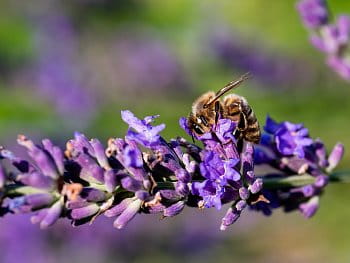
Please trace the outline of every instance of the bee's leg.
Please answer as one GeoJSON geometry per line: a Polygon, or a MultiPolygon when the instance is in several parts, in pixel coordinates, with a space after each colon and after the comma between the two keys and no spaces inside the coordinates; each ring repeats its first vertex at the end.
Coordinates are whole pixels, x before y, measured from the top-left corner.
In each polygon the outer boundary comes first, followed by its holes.
{"type": "Polygon", "coordinates": [[[238,152],[242,152],[243,150],[244,145],[244,141],[243,138],[239,138],[237,141],[237,148],[238,152]]]}
{"type": "Polygon", "coordinates": [[[215,125],[216,125],[219,119],[220,115],[220,103],[221,102],[217,101],[215,103],[215,125]]]}
{"type": "Polygon", "coordinates": [[[246,116],[242,111],[239,116],[240,116],[237,126],[234,132],[234,135],[237,140],[240,140],[244,138],[244,132],[246,129],[248,125],[246,116]]]}
{"type": "Polygon", "coordinates": [[[242,112],[240,113],[240,117],[237,128],[238,128],[238,130],[242,131],[246,130],[246,129],[248,125],[248,123],[246,115],[242,112]]]}

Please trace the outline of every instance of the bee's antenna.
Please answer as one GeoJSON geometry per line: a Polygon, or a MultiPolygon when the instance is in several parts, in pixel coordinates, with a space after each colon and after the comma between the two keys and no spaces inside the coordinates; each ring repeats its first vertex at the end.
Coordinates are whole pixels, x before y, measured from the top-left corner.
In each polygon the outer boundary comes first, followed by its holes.
{"type": "Polygon", "coordinates": [[[193,133],[191,136],[192,138],[193,144],[195,144],[195,141],[193,133]]]}
{"type": "Polygon", "coordinates": [[[244,74],[237,80],[234,80],[230,82],[221,89],[216,93],[214,98],[213,98],[202,107],[206,108],[211,104],[221,97],[223,95],[229,91],[234,88],[237,88],[242,82],[251,77],[251,76],[250,72],[248,72],[244,74]]]}

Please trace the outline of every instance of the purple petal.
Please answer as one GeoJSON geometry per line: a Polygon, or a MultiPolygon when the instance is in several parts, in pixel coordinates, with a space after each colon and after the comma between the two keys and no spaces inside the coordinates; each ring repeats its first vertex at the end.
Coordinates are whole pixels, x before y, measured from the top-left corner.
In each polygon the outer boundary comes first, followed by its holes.
{"type": "Polygon", "coordinates": [[[307,186],[303,186],[301,189],[302,192],[305,197],[309,197],[313,196],[315,192],[315,188],[311,185],[305,185],[307,186]]]}
{"type": "Polygon", "coordinates": [[[91,145],[94,151],[94,154],[98,162],[104,169],[108,169],[110,168],[107,157],[106,158],[105,150],[101,142],[97,139],[92,139],[90,142],[91,145]]]}
{"type": "Polygon", "coordinates": [[[176,203],[175,203],[163,210],[163,216],[166,217],[170,217],[178,215],[184,208],[185,207],[185,203],[184,201],[180,201],[176,203]]]}
{"type": "Polygon", "coordinates": [[[76,151],[91,154],[89,155],[93,155],[94,151],[89,141],[85,136],[84,134],[77,132],[75,132],[74,137],[75,137],[73,141],[72,140],[75,149],[76,151]]]}
{"type": "Polygon", "coordinates": [[[306,159],[301,159],[297,157],[293,157],[286,159],[285,165],[292,171],[298,174],[304,174],[307,170],[309,167],[309,165],[306,159]]]}
{"type": "Polygon", "coordinates": [[[340,15],[338,18],[337,23],[339,36],[338,34],[338,40],[340,43],[345,45],[348,44],[348,43],[350,39],[350,17],[346,15],[340,15]]]}
{"type": "Polygon", "coordinates": [[[47,208],[43,209],[42,209],[38,211],[35,215],[31,216],[31,218],[30,219],[32,224],[36,224],[42,221],[45,217],[46,216],[49,209],[47,208]]]}
{"type": "Polygon", "coordinates": [[[191,185],[191,191],[193,195],[195,195],[199,196],[206,183],[206,181],[202,181],[204,182],[193,182],[191,185]]]}
{"type": "Polygon", "coordinates": [[[325,42],[323,38],[318,35],[313,35],[310,37],[310,41],[312,45],[321,51],[326,53],[330,52],[328,47],[325,42]]]}
{"type": "Polygon", "coordinates": [[[49,139],[45,139],[41,141],[44,147],[51,155],[58,169],[60,174],[63,174],[65,169],[64,168],[64,158],[62,150],[58,147],[53,145],[53,144],[49,139]]]}
{"type": "Polygon", "coordinates": [[[221,224],[220,229],[221,230],[223,231],[227,229],[227,227],[235,222],[236,222],[240,215],[240,214],[236,209],[230,208],[229,208],[224,217],[221,224]]]}
{"type": "Polygon", "coordinates": [[[318,175],[316,178],[316,180],[314,184],[316,187],[321,188],[325,187],[328,183],[329,181],[329,177],[325,175],[318,175]]]}
{"type": "Polygon", "coordinates": [[[112,193],[118,185],[118,177],[115,171],[113,170],[107,170],[109,171],[105,171],[104,176],[104,180],[106,188],[106,190],[110,193],[112,193]]]}
{"type": "Polygon", "coordinates": [[[8,205],[8,209],[13,212],[16,213],[24,213],[29,212],[31,211],[31,207],[26,207],[25,209],[26,203],[26,201],[25,196],[20,196],[22,197],[17,197],[10,200],[9,199],[8,205]]]}
{"type": "Polygon", "coordinates": [[[121,116],[123,121],[127,123],[130,127],[135,129],[137,131],[142,132],[144,129],[145,124],[139,119],[131,112],[127,110],[123,110],[125,111],[121,111],[121,116]]]}
{"type": "Polygon", "coordinates": [[[12,162],[12,163],[20,172],[24,173],[28,173],[33,170],[35,170],[34,168],[28,161],[24,160],[21,159],[15,156],[11,151],[5,149],[1,149],[0,147],[0,158],[3,158],[8,160],[12,162]]]}
{"type": "Polygon", "coordinates": [[[241,200],[240,201],[239,200],[235,206],[236,210],[237,208],[237,211],[240,211],[245,210],[243,209],[247,206],[247,202],[245,200],[241,200]]]}
{"type": "Polygon", "coordinates": [[[80,208],[73,209],[71,212],[71,215],[72,219],[77,220],[83,219],[84,218],[89,217],[95,214],[99,211],[100,207],[96,204],[90,204],[90,205],[80,208]]]}
{"type": "Polygon", "coordinates": [[[118,204],[114,206],[105,212],[104,215],[107,217],[112,217],[119,216],[132,202],[136,199],[134,198],[127,198],[123,200],[118,204]]]}
{"type": "Polygon", "coordinates": [[[299,208],[301,212],[306,218],[310,218],[311,217],[317,212],[319,205],[319,198],[318,196],[314,196],[305,203],[304,203],[299,206],[299,208]]]}
{"type": "Polygon", "coordinates": [[[84,187],[81,193],[80,192],[80,197],[83,199],[87,200],[89,202],[100,202],[105,200],[106,199],[106,195],[103,191],[90,187],[84,187]]]}
{"type": "Polygon", "coordinates": [[[60,200],[47,210],[47,214],[46,215],[43,219],[40,224],[40,228],[43,229],[48,227],[54,224],[59,218],[62,212],[63,208],[63,202],[60,200]]]}
{"type": "Polygon", "coordinates": [[[126,146],[123,152],[124,161],[124,165],[127,167],[129,167],[138,168],[143,167],[143,163],[141,151],[139,149],[128,146],[126,146]]]}
{"type": "Polygon", "coordinates": [[[55,163],[51,156],[48,156],[45,152],[38,148],[36,148],[31,151],[30,150],[30,155],[36,163],[37,165],[45,176],[48,176],[54,179],[58,178],[59,174],[55,163]]]}
{"type": "Polygon", "coordinates": [[[280,127],[280,124],[279,124],[273,120],[273,119],[269,117],[271,116],[267,116],[266,119],[266,123],[264,127],[264,130],[268,133],[274,134],[280,127]]]}
{"type": "Polygon", "coordinates": [[[221,143],[227,143],[230,141],[236,142],[234,141],[236,141],[233,135],[233,133],[236,128],[236,123],[232,121],[229,119],[220,119],[217,124],[216,128],[215,129],[215,133],[221,143]]]}
{"type": "Polygon", "coordinates": [[[129,127],[134,129],[136,131],[129,130],[126,137],[130,140],[133,140],[142,145],[146,147],[151,147],[160,144],[160,138],[159,133],[165,128],[165,124],[161,124],[157,126],[153,126],[149,124],[151,119],[153,120],[155,118],[146,117],[145,120],[141,120],[135,117],[134,114],[129,111],[121,111],[122,118],[125,122],[129,124],[129,127]]]}
{"type": "Polygon", "coordinates": [[[183,196],[187,196],[190,192],[190,190],[187,184],[180,181],[177,181],[175,185],[175,189],[177,193],[183,196]]]}
{"type": "Polygon", "coordinates": [[[242,186],[239,190],[239,195],[241,199],[246,200],[249,198],[250,194],[249,190],[247,188],[243,187],[242,186]]]}
{"type": "Polygon", "coordinates": [[[141,200],[144,201],[150,197],[150,194],[146,191],[142,190],[137,191],[135,193],[135,197],[136,197],[141,200]]]}
{"type": "Polygon", "coordinates": [[[29,205],[34,209],[42,207],[49,205],[53,202],[54,199],[52,195],[47,193],[44,193],[40,194],[33,194],[25,196],[26,202],[29,205]]]}
{"type": "Polygon", "coordinates": [[[157,214],[163,212],[166,207],[162,204],[161,203],[157,203],[157,204],[150,206],[147,207],[145,211],[150,214],[157,214]]]}
{"type": "Polygon", "coordinates": [[[138,199],[134,201],[121,213],[121,215],[114,221],[113,225],[118,229],[121,229],[125,227],[128,223],[130,221],[133,219],[140,209],[142,202],[142,201],[138,199]]]}
{"type": "Polygon", "coordinates": [[[179,120],[179,124],[182,129],[186,131],[185,132],[189,135],[192,136],[193,134],[189,126],[188,125],[187,118],[183,117],[182,116],[179,120]]]}
{"type": "Polygon", "coordinates": [[[82,168],[80,172],[80,177],[85,180],[89,182],[100,184],[103,184],[104,182],[104,169],[97,165],[98,164],[94,164],[89,166],[83,167],[82,168]]]}
{"type": "Polygon", "coordinates": [[[240,174],[235,168],[239,161],[239,159],[230,159],[224,163],[224,170],[225,168],[224,177],[228,180],[237,181],[241,179],[241,175],[240,174]]]}
{"type": "Polygon", "coordinates": [[[259,178],[255,180],[253,184],[248,187],[248,189],[249,189],[251,193],[255,194],[261,191],[263,187],[263,180],[260,178],[259,178]]]}
{"type": "Polygon", "coordinates": [[[178,192],[174,190],[161,190],[159,191],[162,198],[163,199],[165,199],[171,201],[176,201],[180,200],[183,196],[183,195],[178,194],[178,192]]]}
{"type": "Polygon", "coordinates": [[[322,0],[302,0],[297,3],[297,8],[301,16],[306,27],[313,29],[319,28],[320,27],[328,22],[328,12],[327,7],[324,1],[322,0]]]}
{"type": "Polygon", "coordinates": [[[129,176],[127,177],[126,177],[121,180],[121,184],[123,188],[130,191],[135,192],[141,189],[142,187],[142,182],[135,179],[129,176]]]}
{"type": "Polygon", "coordinates": [[[189,183],[191,181],[191,177],[189,173],[184,169],[178,169],[175,171],[175,175],[178,180],[184,183],[189,183]]]}
{"type": "Polygon", "coordinates": [[[344,59],[338,56],[329,56],[327,60],[328,65],[342,77],[346,80],[350,80],[350,63],[344,59]]]}
{"type": "Polygon", "coordinates": [[[343,157],[344,153],[344,145],[340,143],[337,143],[334,147],[328,158],[329,166],[327,167],[327,171],[329,172],[333,170],[338,164],[343,157]]]}
{"type": "Polygon", "coordinates": [[[20,174],[16,179],[22,183],[26,185],[41,189],[51,189],[54,187],[55,183],[55,182],[51,177],[45,176],[37,172],[31,172],[33,173],[24,174],[20,174]]]}
{"type": "Polygon", "coordinates": [[[182,160],[185,165],[185,169],[191,174],[195,172],[197,165],[195,161],[191,161],[190,159],[190,155],[186,153],[184,155],[183,153],[182,160]]]}
{"type": "Polygon", "coordinates": [[[77,200],[68,200],[66,203],[66,208],[70,210],[84,207],[89,205],[90,204],[87,200],[79,199],[77,200]]]}

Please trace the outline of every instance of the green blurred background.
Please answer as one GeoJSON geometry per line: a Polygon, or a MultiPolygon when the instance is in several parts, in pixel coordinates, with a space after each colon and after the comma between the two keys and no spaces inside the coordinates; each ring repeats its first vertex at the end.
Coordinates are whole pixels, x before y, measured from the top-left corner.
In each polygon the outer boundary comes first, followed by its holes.
{"type": "MultiPolygon", "coordinates": [[[[193,100],[204,91],[216,90],[246,71],[251,71],[254,77],[236,91],[248,99],[262,124],[267,114],[280,121],[303,122],[313,137],[320,137],[329,148],[339,141],[349,146],[350,85],[330,70],[325,63],[323,55],[309,45],[309,34],[303,26],[295,9],[296,1],[289,0],[281,1],[244,0],[239,1],[177,0],[104,0],[36,1],[2,0],[0,7],[0,144],[19,150],[15,143],[17,134],[27,134],[37,140],[46,136],[63,145],[76,130],[105,141],[110,137],[123,136],[127,126],[121,122],[120,111],[127,108],[140,117],[160,113],[159,121],[167,125],[163,134],[167,139],[185,135],[178,125],[178,119],[188,114],[193,100]]],[[[118,255],[122,250],[98,261],[101,262],[214,262],[341,262],[350,262],[350,211],[348,204],[350,193],[348,185],[330,185],[321,200],[321,208],[314,218],[306,220],[298,213],[284,214],[278,211],[269,219],[250,211],[224,234],[218,231],[221,210],[214,223],[201,219],[198,223],[203,225],[199,232],[217,232],[214,237],[204,235],[212,244],[191,252],[172,247],[177,231],[185,235],[189,220],[197,220],[198,216],[214,220],[213,216],[197,211],[188,212],[196,215],[181,214],[179,218],[161,222],[161,231],[169,230],[167,234],[157,232],[158,218],[147,221],[153,231],[143,236],[143,249],[134,248],[134,257],[121,259],[118,255]],[[164,242],[150,242],[157,234],[164,242]]],[[[332,0],[329,4],[333,14],[350,12],[350,1],[332,0]]],[[[346,169],[350,162],[350,155],[347,151],[339,169],[346,169]]],[[[127,237],[128,227],[122,236],[109,225],[111,232],[119,239],[127,237]]],[[[68,262],[80,262],[76,257],[67,254],[68,262]]],[[[132,236],[137,228],[131,222],[130,226],[132,236]]],[[[62,246],[58,247],[53,243],[53,247],[64,252],[62,246]]]]}

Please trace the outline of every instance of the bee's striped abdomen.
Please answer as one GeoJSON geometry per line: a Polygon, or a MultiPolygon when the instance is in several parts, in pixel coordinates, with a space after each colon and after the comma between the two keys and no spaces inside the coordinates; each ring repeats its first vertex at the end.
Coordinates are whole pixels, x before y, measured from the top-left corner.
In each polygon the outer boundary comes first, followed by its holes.
{"type": "Polygon", "coordinates": [[[235,94],[231,94],[224,98],[223,104],[225,115],[224,117],[227,117],[239,123],[240,137],[248,141],[255,143],[259,143],[260,141],[261,133],[259,124],[254,112],[244,97],[239,96],[235,94]],[[240,118],[244,118],[243,120],[240,118]]]}

